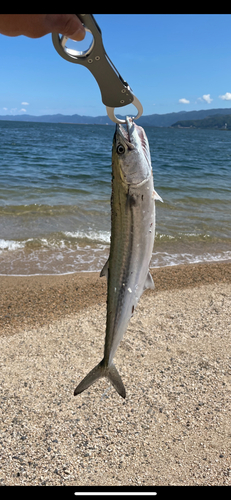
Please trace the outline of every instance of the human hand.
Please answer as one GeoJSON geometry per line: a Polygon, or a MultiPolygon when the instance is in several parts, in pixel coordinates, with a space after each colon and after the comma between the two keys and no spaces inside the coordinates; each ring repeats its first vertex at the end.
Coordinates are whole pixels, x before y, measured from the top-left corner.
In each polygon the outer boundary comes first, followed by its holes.
{"type": "Polygon", "coordinates": [[[0,33],[9,36],[15,36],[24,35],[31,38],[39,38],[49,33],[59,33],[68,37],[76,41],[80,41],[84,39],[85,35],[85,29],[77,15],[73,14],[0,14],[0,33]]]}

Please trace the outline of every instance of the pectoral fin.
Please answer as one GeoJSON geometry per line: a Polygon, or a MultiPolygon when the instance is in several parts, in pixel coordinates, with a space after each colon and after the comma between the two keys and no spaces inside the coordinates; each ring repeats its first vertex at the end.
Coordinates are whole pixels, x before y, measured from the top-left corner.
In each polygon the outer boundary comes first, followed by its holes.
{"type": "Polygon", "coordinates": [[[163,200],[159,194],[158,196],[158,194],[154,189],[153,194],[154,200],[157,201],[157,200],[163,202],[163,200]]]}

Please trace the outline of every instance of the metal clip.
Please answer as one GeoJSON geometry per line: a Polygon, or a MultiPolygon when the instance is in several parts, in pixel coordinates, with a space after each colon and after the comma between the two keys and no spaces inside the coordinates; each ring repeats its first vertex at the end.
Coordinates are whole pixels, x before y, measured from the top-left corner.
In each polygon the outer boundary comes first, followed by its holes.
{"type": "Polygon", "coordinates": [[[109,58],[104,48],[103,44],[101,31],[92,14],[77,14],[84,26],[86,30],[93,34],[93,41],[87,50],[83,51],[72,50],[67,48],[66,43],[69,37],[63,36],[60,37],[58,33],[52,33],[52,40],[55,48],[61,57],[70,62],[80,64],[88,68],[95,78],[101,91],[102,101],[105,104],[108,116],[113,122],[120,123],[126,123],[126,121],[118,119],[114,114],[114,108],[126,106],[131,103],[134,104],[139,113],[132,119],[137,119],[143,114],[143,108],[140,102],[134,95],[128,84],[121,76],[109,58]]]}

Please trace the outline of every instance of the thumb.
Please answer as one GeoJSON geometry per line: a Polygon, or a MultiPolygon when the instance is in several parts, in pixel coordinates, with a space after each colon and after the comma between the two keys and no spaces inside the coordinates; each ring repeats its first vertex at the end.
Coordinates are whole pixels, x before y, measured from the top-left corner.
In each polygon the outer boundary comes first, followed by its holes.
{"type": "Polygon", "coordinates": [[[79,18],[74,14],[58,14],[56,15],[50,15],[50,30],[53,32],[59,33],[72,39],[76,41],[80,41],[84,39],[85,35],[85,29],[79,18]]]}

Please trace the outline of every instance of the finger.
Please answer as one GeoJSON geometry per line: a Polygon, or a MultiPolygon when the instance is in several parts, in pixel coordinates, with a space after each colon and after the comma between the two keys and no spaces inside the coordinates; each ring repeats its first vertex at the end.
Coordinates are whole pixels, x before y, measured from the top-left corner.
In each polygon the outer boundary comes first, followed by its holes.
{"type": "Polygon", "coordinates": [[[51,32],[59,33],[72,39],[76,41],[80,41],[84,39],[85,35],[85,29],[79,18],[74,14],[66,14],[62,15],[47,15],[53,18],[49,20],[52,24],[51,32]]]}

